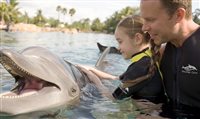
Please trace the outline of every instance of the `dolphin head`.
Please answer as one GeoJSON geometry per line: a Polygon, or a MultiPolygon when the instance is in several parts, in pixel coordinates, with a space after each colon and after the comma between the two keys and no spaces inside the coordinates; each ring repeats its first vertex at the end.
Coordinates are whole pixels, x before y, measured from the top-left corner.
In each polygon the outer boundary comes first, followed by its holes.
{"type": "Polygon", "coordinates": [[[0,94],[0,113],[3,114],[15,115],[27,113],[47,110],[60,107],[64,105],[68,105],[79,100],[80,89],[75,81],[69,65],[64,62],[64,61],[54,54],[48,50],[44,48],[40,47],[30,47],[20,52],[13,51],[8,49],[4,49],[0,50],[0,62],[5,69],[15,78],[15,87],[11,90],[7,92],[0,94]]]}

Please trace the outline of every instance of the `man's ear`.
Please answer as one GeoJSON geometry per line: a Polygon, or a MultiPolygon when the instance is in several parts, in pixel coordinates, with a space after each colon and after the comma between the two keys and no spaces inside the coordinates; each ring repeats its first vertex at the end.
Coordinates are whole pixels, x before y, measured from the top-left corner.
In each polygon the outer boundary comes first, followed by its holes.
{"type": "Polygon", "coordinates": [[[186,14],[186,10],[183,8],[178,8],[175,13],[176,17],[175,15],[176,19],[177,24],[178,23],[183,19],[184,19],[186,14]]]}
{"type": "Polygon", "coordinates": [[[139,45],[140,43],[141,45],[143,41],[143,37],[141,33],[136,33],[134,37],[135,37],[135,43],[139,45]]]}

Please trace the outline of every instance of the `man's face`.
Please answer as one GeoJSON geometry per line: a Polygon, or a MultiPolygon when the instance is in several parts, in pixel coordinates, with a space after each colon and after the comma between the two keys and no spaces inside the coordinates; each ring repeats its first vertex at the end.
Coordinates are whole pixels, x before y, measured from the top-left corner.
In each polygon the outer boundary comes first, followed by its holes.
{"type": "Polygon", "coordinates": [[[141,0],[140,6],[141,14],[142,18],[144,18],[144,24],[142,29],[144,30],[142,31],[148,31],[151,36],[152,39],[154,39],[155,44],[159,45],[166,42],[170,41],[172,39],[171,35],[172,36],[175,24],[175,20],[174,20],[173,16],[169,16],[169,15],[166,10],[167,9],[163,7],[160,1],[161,0],[141,0]]]}

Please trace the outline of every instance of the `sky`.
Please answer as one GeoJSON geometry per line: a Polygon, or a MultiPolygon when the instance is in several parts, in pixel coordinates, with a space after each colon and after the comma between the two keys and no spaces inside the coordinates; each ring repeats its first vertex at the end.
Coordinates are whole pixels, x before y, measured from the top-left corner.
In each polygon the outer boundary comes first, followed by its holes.
{"type": "MultiPolygon", "coordinates": [[[[44,16],[48,18],[51,17],[55,18],[56,19],[58,18],[58,14],[56,10],[56,8],[59,4],[62,7],[67,9],[68,11],[70,8],[74,8],[76,11],[76,12],[72,19],[74,20],[72,21],[77,21],[84,18],[90,18],[90,20],[93,20],[98,17],[102,21],[104,21],[112,15],[115,11],[119,11],[124,8],[128,6],[133,7],[139,7],[140,0],[18,0],[19,5],[18,6],[20,11],[23,13],[26,11],[28,14],[28,15],[32,17],[36,15],[36,11],[39,9],[41,9],[44,16]]],[[[196,8],[200,8],[200,0],[192,0],[193,10],[193,12],[196,8]]],[[[71,19],[69,16],[64,18],[63,15],[60,15],[60,20],[69,22],[71,19]]]]}

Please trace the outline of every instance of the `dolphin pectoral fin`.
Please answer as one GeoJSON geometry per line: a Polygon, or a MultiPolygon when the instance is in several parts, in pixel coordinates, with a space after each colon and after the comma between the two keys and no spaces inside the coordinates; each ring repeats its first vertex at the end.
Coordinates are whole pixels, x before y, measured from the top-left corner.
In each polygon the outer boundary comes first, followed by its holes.
{"type": "Polygon", "coordinates": [[[98,42],[97,41],[97,45],[101,53],[102,52],[108,47],[106,46],[104,46],[98,42]]]}
{"type": "MultiPolygon", "coordinates": [[[[113,46],[109,48],[111,49],[110,50],[109,53],[120,54],[121,54],[118,48],[117,48],[113,46]]],[[[105,46],[101,44],[98,42],[97,41],[97,46],[100,52],[102,52],[109,46],[105,46]]]]}

